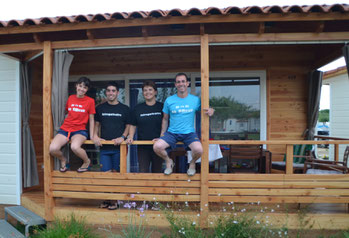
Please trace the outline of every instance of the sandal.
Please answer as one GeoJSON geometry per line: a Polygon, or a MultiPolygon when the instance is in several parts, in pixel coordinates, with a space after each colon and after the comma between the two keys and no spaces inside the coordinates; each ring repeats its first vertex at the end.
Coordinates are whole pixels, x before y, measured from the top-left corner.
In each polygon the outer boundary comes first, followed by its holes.
{"type": "Polygon", "coordinates": [[[66,160],[65,159],[64,164],[64,166],[62,166],[63,163],[61,163],[61,166],[59,169],[60,173],[61,171],[62,173],[67,171],[69,167],[69,163],[68,165],[66,160]]]}
{"type": "Polygon", "coordinates": [[[107,200],[105,201],[103,201],[100,205],[99,207],[102,208],[107,208],[112,205],[111,202],[112,201],[107,200]]]}
{"type": "Polygon", "coordinates": [[[164,173],[165,175],[169,175],[172,174],[173,170],[173,169],[175,165],[172,159],[171,162],[170,167],[165,169],[164,173]]]}
{"type": "Polygon", "coordinates": [[[111,203],[108,207],[108,210],[115,210],[119,208],[119,204],[117,202],[112,204],[111,203]]]}
{"type": "Polygon", "coordinates": [[[63,173],[67,171],[68,171],[69,166],[67,163],[64,167],[60,167],[59,170],[59,171],[63,173]]]}
{"type": "Polygon", "coordinates": [[[90,166],[86,167],[88,168],[83,168],[81,167],[77,169],[77,172],[80,173],[86,172],[90,170],[90,166]]]}
{"type": "Polygon", "coordinates": [[[89,159],[88,158],[89,162],[88,166],[84,168],[82,167],[78,168],[77,171],[79,173],[81,173],[86,172],[90,170],[90,166],[91,160],[89,159]]]}

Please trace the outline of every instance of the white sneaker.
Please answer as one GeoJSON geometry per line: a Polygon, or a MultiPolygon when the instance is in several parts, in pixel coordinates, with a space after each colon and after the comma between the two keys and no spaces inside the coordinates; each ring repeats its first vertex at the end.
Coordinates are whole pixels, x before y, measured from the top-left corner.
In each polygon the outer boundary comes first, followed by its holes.
{"type": "Polygon", "coordinates": [[[196,169],[189,168],[187,171],[187,175],[190,176],[194,176],[196,173],[196,169]]]}

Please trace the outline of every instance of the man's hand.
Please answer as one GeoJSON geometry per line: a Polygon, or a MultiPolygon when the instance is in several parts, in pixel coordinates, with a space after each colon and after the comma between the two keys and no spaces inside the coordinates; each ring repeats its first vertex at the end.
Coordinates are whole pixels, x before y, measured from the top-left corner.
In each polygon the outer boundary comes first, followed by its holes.
{"type": "Polygon", "coordinates": [[[94,144],[97,146],[103,146],[103,144],[101,142],[105,140],[97,136],[94,136],[93,139],[94,144]]]}
{"type": "Polygon", "coordinates": [[[112,140],[113,141],[115,146],[118,145],[119,145],[125,140],[121,137],[119,137],[112,140]]]}
{"type": "Polygon", "coordinates": [[[206,114],[210,117],[214,114],[215,110],[213,108],[209,108],[207,109],[203,109],[205,114],[206,114]]]}
{"type": "Polygon", "coordinates": [[[126,141],[126,142],[128,145],[132,144],[134,140],[132,138],[128,138],[126,141]]]}

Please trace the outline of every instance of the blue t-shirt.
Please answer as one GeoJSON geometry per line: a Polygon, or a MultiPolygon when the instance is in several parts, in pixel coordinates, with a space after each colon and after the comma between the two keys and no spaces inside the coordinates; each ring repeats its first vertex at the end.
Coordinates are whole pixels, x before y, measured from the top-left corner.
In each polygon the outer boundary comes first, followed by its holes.
{"type": "Polygon", "coordinates": [[[201,103],[200,99],[196,96],[190,94],[185,98],[180,98],[176,94],[167,98],[164,104],[163,111],[164,113],[168,114],[170,118],[168,131],[172,133],[179,134],[186,134],[190,133],[195,132],[194,124],[195,114],[196,111],[200,110],[201,103]]]}

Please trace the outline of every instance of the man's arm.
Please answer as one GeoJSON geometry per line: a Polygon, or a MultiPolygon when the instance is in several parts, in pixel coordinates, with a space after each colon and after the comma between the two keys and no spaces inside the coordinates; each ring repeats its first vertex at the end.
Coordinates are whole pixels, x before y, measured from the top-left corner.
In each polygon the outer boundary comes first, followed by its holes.
{"type": "Polygon", "coordinates": [[[117,138],[113,139],[114,143],[114,145],[119,145],[124,141],[125,141],[127,136],[129,132],[130,124],[126,124],[124,132],[123,131],[122,136],[117,138]]]}
{"type": "Polygon", "coordinates": [[[136,131],[136,126],[134,125],[130,125],[129,130],[128,139],[127,137],[126,143],[128,144],[132,144],[133,142],[134,135],[136,131]]]}
{"type": "Polygon", "coordinates": [[[168,125],[169,115],[165,113],[163,115],[162,123],[161,132],[160,136],[163,136],[165,132],[166,132],[168,128],[168,125]]]}

